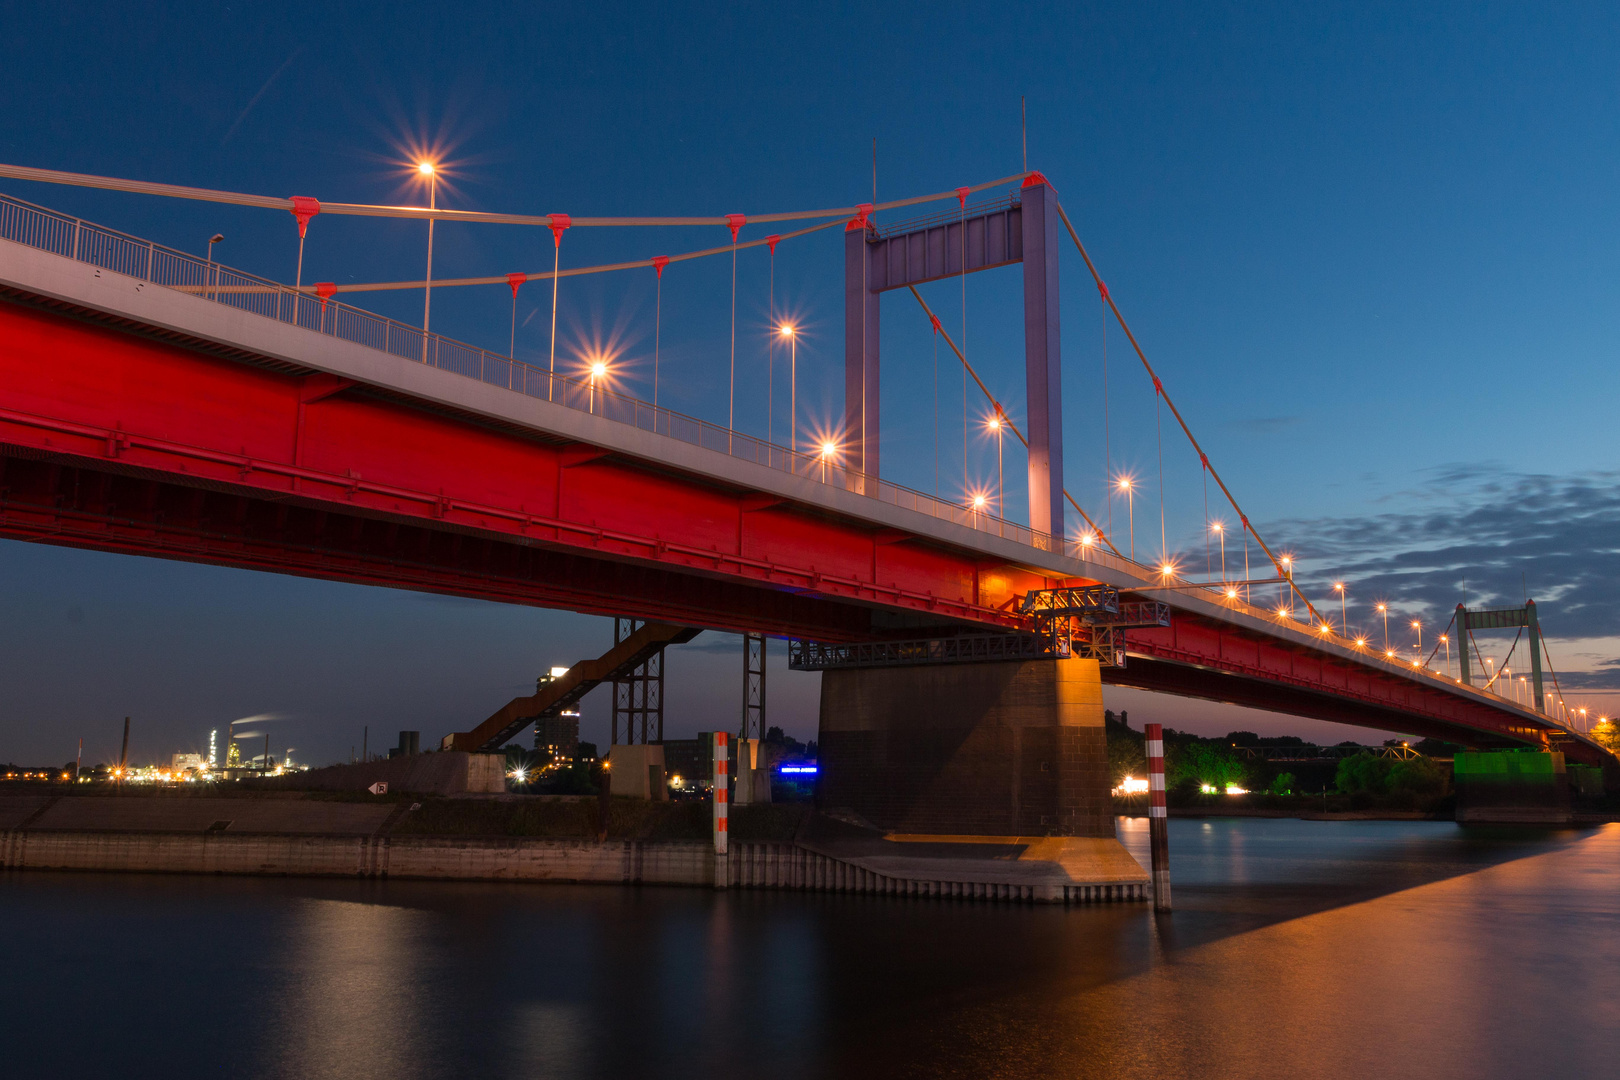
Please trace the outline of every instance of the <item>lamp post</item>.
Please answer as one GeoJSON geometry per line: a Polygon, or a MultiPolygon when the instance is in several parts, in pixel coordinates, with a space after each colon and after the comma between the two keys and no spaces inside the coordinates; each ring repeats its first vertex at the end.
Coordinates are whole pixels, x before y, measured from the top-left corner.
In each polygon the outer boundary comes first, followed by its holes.
{"type": "Polygon", "coordinates": [[[1383,616],[1384,632],[1384,647],[1387,656],[1389,651],[1388,640],[1388,615],[1387,604],[1380,603],[1376,606],[1376,610],[1383,616]]]}
{"type": "Polygon", "coordinates": [[[599,359],[592,362],[590,366],[590,392],[588,408],[588,412],[594,414],[594,403],[598,380],[604,379],[608,371],[607,364],[599,359]]]}
{"type": "MultiPolygon", "coordinates": [[[[429,332],[431,295],[431,282],[434,232],[435,219],[430,216],[428,230],[427,259],[424,306],[424,336],[429,332]]],[[[419,175],[427,178],[430,189],[430,210],[436,209],[436,167],[431,161],[419,161],[417,167],[419,175]]]]}
{"type": "Polygon", "coordinates": [[[1341,598],[1341,629],[1344,636],[1348,638],[1348,632],[1346,610],[1346,590],[1344,582],[1336,582],[1333,587],[1339,594],[1341,598]]]}
{"type": "Polygon", "coordinates": [[[205,276],[205,297],[212,299],[212,289],[215,276],[212,258],[212,247],[225,239],[222,233],[216,233],[207,241],[207,250],[205,276]]]}
{"type": "Polygon", "coordinates": [[[1134,491],[1132,481],[1127,476],[1119,480],[1117,484],[1118,489],[1124,491],[1127,495],[1128,500],[1129,544],[1131,561],[1135,562],[1134,547],[1134,491]]]}
{"type": "Polygon", "coordinates": [[[1225,558],[1224,549],[1224,530],[1221,522],[1214,522],[1211,526],[1212,530],[1218,535],[1220,547],[1221,580],[1224,584],[1226,580],[1225,558]]]}
{"type": "Polygon", "coordinates": [[[1446,672],[1449,678],[1451,663],[1449,653],[1449,640],[1448,635],[1442,634],[1440,640],[1445,649],[1446,663],[1446,672]]]}
{"type": "Polygon", "coordinates": [[[827,476],[827,461],[837,450],[836,444],[830,440],[823,442],[820,455],[822,466],[822,482],[826,484],[827,476]]]}
{"type": "Polygon", "coordinates": [[[996,503],[999,516],[1005,519],[1006,515],[1004,500],[1003,471],[1003,435],[1004,423],[999,405],[997,405],[995,414],[988,420],[988,427],[995,432],[997,445],[998,478],[996,503]]]}
{"type": "Polygon", "coordinates": [[[796,431],[796,328],[790,324],[785,324],[779,327],[779,334],[790,341],[790,449],[797,454],[796,431]]]}

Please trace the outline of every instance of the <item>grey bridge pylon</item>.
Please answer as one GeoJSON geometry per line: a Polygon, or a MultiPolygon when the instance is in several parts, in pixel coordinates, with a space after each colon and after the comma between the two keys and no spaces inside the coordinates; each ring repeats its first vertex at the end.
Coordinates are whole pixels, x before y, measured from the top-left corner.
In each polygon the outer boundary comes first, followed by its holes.
{"type": "Polygon", "coordinates": [[[846,228],[845,340],[846,368],[844,445],[846,464],[856,472],[877,477],[879,473],[879,348],[880,296],[886,291],[1021,262],[1024,269],[1024,307],[1029,469],[1029,528],[1064,537],[1059,296],[1059,217],[1056,194],[1038,172],[1025,179],[1020,195],[966,211],[965,198],[960,214],[944,214],[881,231],[861,217],[846,228]]]}

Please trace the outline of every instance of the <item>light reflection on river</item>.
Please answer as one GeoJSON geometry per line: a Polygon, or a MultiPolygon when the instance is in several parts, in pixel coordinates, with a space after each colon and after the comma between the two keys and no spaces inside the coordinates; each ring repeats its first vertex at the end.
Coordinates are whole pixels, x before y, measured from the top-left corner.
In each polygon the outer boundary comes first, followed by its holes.
{"type": "MultiPolygon", "coordinates": [[[[1151,1077],[1495,1077],[1616,1075],[1620,1037],[1620,826],[1576,832],[1463,829],[1446,822],[1172,821],[1177,912],[1155,919],[1143,905],[1068,909],[766,892],[30,873],[0,874],[0,1048],[6,1076],[455,1077],[1151,1077]]],[[[1145,819],[1121,821],[1121,839],[1146,861],[1145,819]]]]}

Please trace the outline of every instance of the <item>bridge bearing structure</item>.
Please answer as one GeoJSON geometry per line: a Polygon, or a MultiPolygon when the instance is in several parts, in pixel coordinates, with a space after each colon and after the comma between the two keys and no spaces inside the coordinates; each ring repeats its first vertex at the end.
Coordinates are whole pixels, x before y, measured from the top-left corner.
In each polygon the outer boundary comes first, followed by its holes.
{"type": "MultiPolygon", "coordinates": [[[[1201,589],[1165,589],[1149,569],[1024,528],[949,509],[870,477],[818,476],[787,451],[604,391],[584,401],[548,400],[530,375],[519,389],[510,359],[452,360],[479,352],[436,337],[402,356],[397,323],[372,344],[343,329],[367,314],[297,294],[292,320],[227,303],[247,292],[207,294],[154,282],[152,251],[115,271],[96,252],[0,239],[0,537],[647,619],[675,625],[846,644],[925,640],[971,633],[1031,634],[1039,625],[1020,605],[1032,592],[1107,584],[1126,600],[1166,605],[1169,623],[1124,630],[1124,664],[1099,665],[1099,680],[1481,746],[1562,744],[1570,759],[1612,764],[1613,755],[1537,713],[1479,689],[1411,670],[1201,589]]],[[[214,267],[209,282],[248,280],[214,267]]]]}

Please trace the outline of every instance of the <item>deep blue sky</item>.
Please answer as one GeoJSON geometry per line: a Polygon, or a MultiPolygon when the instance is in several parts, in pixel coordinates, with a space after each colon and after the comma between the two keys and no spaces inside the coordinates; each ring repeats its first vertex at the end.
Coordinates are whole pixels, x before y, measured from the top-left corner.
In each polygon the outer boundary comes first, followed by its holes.
{"type": "MultiPolygon", "coordinates": [[[[1254,520],[1317,577],[1348,575],[1362,611],[1375,597],[1443,623],[1467,584],[1470,602],[1537,596],[1571,679],[1601,689],[1616,648],[1616,464],[1610,415],[1616,395],[1620,15],[1600,5],[970,5],[373,5],[129,6],[11,3],[0,161],[262,193],[390,203],[417,198],[403,165],[414,146],[442,153],[449,170],[441,205],[526,212],[712,214],[845,205],[871,197],[870,139],[877,138],[879,198],[942,190],[1019,171],[1019,95],[1028,95],[1030,164],[1049,175],[1165,382],[1254,520]]],[[[306,760],[342,758],[363,727],[438,735],[485,715],[551,663],[569,663],[610,639],[602,619],[11,543],[0,544],[0,758],[63,760],[82,733],[93,757],[114,755],[120,717],[132,714],[141,755],[189,748],[223,720],[267,711],[306,760]]],[[[289,215],[6,181],[0,190],[193,251],[218,230],[224,262],[290,281],[296,242],[289,215]]],[[[674,407],[724,422],[730,265],[718,260],[671,270],[664,290],[663,394],[674,407]]],[[[778,250],[777,305],[805,324],[800,390],[808,422],[835,416],[841,399],[841,240],[834,231],[778,250]]],[[[934,488],[932,352],[924,319],[901,293],[885,301],[885,471],[900,482],[934,488]]],[[[1098,507],[1103,474],[1101,312],[1077,258],[1063,254],[1066,456],[1071,491],[1098,507]]],[[[563,282],[559,354],[611,341],[628,384],[644,387],[654,299],[650,272],[563,282]]],[[[312,224],[304,278],[361,281],[420,277],[425,243],[421,225],[325,217],[312,224]]],[[[1114,462],[1138,476],[1137,547],[1157,550],[1160,491],[1152,393],[1117,332],[1109,333],[1109,433],[1114,462]]],[[[968,351],[1018,414],[1022,397],[1017,271],[968,280],[968,351]]],[[[733,638],[671,655],[671,735],[736,723],[741,667],[733,638]]],[[[739,427],[764,433],[768,259],[756,250],[738,263],[739,427]]],[[[435,277],[547,267],[549,234],[459,225],[437,232],[435,277]]],[[[1201,564],[1204,515],[1197,462],[1171,427],[1164,434],[1166,529],[1172,550],[1201,564]]],[[[716,245],[723,230],[570,232],[562,256],[576,265],[716,245]]],[[[435,292],[434,328],[491,347],[506,345],[509,294],[498,288],[435,292]]],[[[1166,699],[1118,696],[1138,717],[1209,730],[1246,726],[1317,734],[1326,728],[1166,699]]],[[[804,737],[814,733],[815,680],[772,671],[775,718],[804,737]]],[[[959,373],[942,365],[942,488],[961,489],[959,373]]],[[[520,303],[519,356],[544,355],[549,298],[531,285],[520,303]]],[[[959,287],[943,282],[927,292],[953,332],[962,325],[959,287]]],[[[362,304],[419,319],[420,294],[380,294],[362,304]]],[[[993,476],[993,451],[975,436],[969,479],[993,476]]],[[[591,698],[586,736],[605,726],[605,702],[591,698]]]]}

